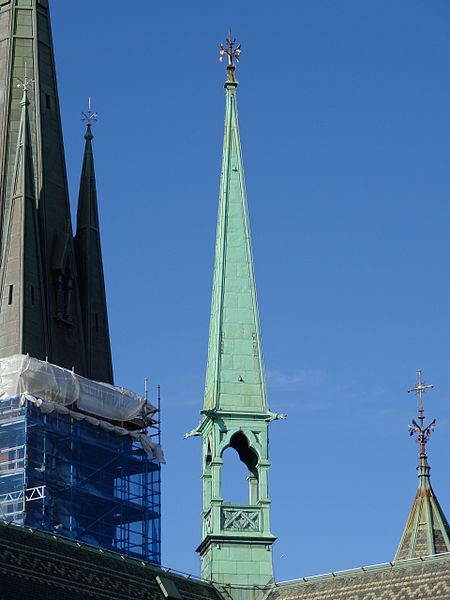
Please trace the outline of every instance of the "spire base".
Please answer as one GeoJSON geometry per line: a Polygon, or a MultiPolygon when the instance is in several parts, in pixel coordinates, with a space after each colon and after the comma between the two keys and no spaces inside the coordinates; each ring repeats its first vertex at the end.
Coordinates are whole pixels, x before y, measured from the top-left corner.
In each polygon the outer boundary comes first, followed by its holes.
{"type": "Polygon", "coordinates": [[[233,65],[228,65],[227,70],[227,80],[223,86],[227,87],[230,85],[233,87],[237,87],[238,83],[235,77],[235,66],[233,65]]]}

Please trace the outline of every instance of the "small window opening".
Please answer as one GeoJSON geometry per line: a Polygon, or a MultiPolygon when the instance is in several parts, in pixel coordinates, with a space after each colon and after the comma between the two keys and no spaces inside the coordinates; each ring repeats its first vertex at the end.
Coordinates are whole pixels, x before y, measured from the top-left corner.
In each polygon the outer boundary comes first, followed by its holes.
{"type": "Polygon", "coordinates": [[[95,329],[98,334],[99,331],[99,317],[98,313],[95,313],[95,329]]]}
{"type": "Polygon", "coordinates": [[[10,285],[9,287],[8,304],[9,305],[11,305],[13,300],[13,285],[10,285]]]}
{"type": "Polygon", "coordinates": [[[34,306],[35,304],[35,289],[33,285],[31,285],[31,290],[30,288],[31,296],[31,305],[34,306]]]}
{"type": "Polygon", "coordinates": [[[57,318],[69,322],[71,321],[71,315],[73,287],[73,278],[69,258],[67,258],[65,267],[63,271],[59,273],[57,281],[57,318]]]}
{"type": "Polygon", "coordinates": [[[45,94],[45,101],[46,109],[51,109],[51,99],[49,94],[45,94]]]}

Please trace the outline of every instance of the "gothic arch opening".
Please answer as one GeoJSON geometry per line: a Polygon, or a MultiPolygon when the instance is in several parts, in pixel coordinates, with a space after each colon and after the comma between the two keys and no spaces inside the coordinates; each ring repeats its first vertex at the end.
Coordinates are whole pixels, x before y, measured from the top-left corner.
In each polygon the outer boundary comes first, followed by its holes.
{"type": "Polygon", "coordinates": [[[208,437],[208,439],[206,442],[205,462],[205,468],[209,471],[211,467],[212,458],[211,445],[211,441],[208,437]]]}
{"type": "Polygon", "coordinates": [[[249,445],[248,439],[244,433],[240,431],[232,436],[229,444],[222,454],[223,463],[221,477],[221,496],[226,503],[251,505],[256,503],[258,499],[258,471],[257,469],[258,457],[256,453],[249,445]]]}

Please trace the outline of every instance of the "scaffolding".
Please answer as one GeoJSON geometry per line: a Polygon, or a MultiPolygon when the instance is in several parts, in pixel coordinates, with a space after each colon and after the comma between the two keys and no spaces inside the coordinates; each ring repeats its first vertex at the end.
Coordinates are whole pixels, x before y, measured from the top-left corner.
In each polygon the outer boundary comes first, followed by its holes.
{"type": "MultiPolygon", "coordinates": [[[[106,423],[107,427],[96,426],[80,412],[64,409],[47,412],[40,405],[17,396],[0,399],[0,519],[20,525],[40,529],[101,548],[160,564],[161,559],[160,540],[161,474],[159,461],[144,449],[141,439],[120,423],[106,423]]],[[[159,411],[145,424],[151,428],[139,437],[153,438],[156,445],[160,442],[159,411]]],[[[124,424],[131,429],[140,430],[139,421],[124,424]]]]}

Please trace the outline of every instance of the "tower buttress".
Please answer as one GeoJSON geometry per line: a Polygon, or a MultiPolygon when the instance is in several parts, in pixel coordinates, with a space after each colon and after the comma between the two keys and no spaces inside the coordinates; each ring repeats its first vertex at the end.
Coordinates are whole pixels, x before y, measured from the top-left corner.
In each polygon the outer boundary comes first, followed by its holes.
{"type": "Polygon", "coordinates": [[[77,216],[77,229],[75,239],[75,252],[76,256],[82,318],[83,324],[87,368],[86,375],[91,379],[109,383],[113,383],[113,373],[106,298],[100,236],[96,183],[92,145],[93,134],[91,128],[91,112],[89,106],[89,113],[87,129],[85,136],[85,147],[81,178],[77,216]]]}
{"type": "Polygon", "coordinates": [[[246,598],[273,581],[272,545],[276,538],[271,534],[270,523],[268,425],[271,420],[282,416],[271,413],[267,404],[262,349],[244,175],[239,132],[236,99],[237,85],[234,62],[239,58],[240,48],[231,37],[221,49],[221,56],[228,59],[228,77],[225,84],[226,110],[216,243],[216,247],[204,405],[201,425],[192,435],[202,435],[203,477],[202,541],[198,549],[201,559],[201,573],[202,577],[227,587],[234,598],[246,598]],[[224,501],[222,491],[223,453],[231,446],[248,469],[249,495],[247,504],[231,504],[224,501]]]}

